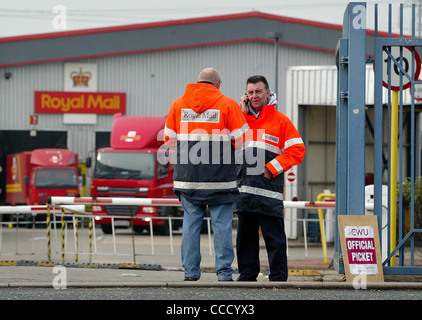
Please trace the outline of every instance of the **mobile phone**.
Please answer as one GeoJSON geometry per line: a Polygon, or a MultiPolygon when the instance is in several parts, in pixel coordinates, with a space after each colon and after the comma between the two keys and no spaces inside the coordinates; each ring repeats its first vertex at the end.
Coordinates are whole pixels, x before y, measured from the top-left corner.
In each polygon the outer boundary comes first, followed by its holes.
{"type": "MultiPolygon", "coordinates": [[[[247,97],[244,101],[244,104],[248,106],[250,105],[249,97],[248,99],[247,97]]],[[[247,93],[244,94],[247,96],[247,93]]]]}

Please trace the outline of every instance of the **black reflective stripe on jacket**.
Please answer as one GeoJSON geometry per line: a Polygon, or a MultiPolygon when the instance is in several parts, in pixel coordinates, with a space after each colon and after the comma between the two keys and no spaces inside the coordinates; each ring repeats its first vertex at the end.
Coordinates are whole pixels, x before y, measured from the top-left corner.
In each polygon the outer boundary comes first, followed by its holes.
{"type": "Polygon", "coordinates": [[[239,195],[236,207],[238,211],[258,212],[273,216],[283,216],[283,200],[284,174],[281,174],[271,179],[265,178],[263,172],[265,164],[275,158],[278,154],[270,151],[261,149],[254,147],[248,147],[245,152],[244,163],[239,172],[238,179],[240,195],[239,195]]]}
{"type": "Polygon", "coordinates": [[[236,168],[234,158],[234,152],[230,140],[222,141],[177,141],[176,148],[177,152],[174,156],[173,162],[174,168],[174,189],[177,194],[181,193],[193,203],[202,204],[220,204],[233,202],[237,200],[238,190],[236,180],[236,168]]]}

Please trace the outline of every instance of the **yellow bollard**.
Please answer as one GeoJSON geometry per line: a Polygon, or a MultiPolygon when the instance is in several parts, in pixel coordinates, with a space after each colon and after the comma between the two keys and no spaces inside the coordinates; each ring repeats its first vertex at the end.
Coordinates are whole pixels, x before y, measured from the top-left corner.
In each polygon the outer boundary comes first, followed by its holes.
{"type": "Polygon", "coordinates": [[[89,252],[90,252],[89,257],[89,263],[92,263],[92,240],[93,224],[92,219],[94,218],[90,217],[89,222],[89,249],[90,247],[89,252]]]}
{"type": "Polygon", "coordinates": [[[65,226],[64,215],[65,211],[63,208],[61,211],[61,248],[62,258],[62,262],[65,262],[65,226]]]}
{"type": "MultiPolygon", "coordinates": [[[[391,143],[390,156],[390,161],[391,165],[390,172],[390,183],[391,187],[390,194],[390,253],[395,249],[396,245],[396,231],[397,209],[397,164],[398,132],[398,91],[392,91],[391,121],[391,126],[390,139],[391,143]]],[[[396,257],[397,256],[393,255],[390,261],[391,266],[396,266],[396,257]]]]}
{"type": "MultiPolygon", "coordinates": [[[[322,209],[318,209],[318,214],[320,230],[321,240],[323,252],[324,259],[324,263],[328,264],[329,263],[328,258],[327,245],[325,240],[324,227],[324,220],[323,222],[324,216],[323,211],[322,209]]],[[[331,198],[335,198],[335,194],[319,194],[317,198],[317,202],[322,201],[327,197],[331,198]]]]}
{"type": "Polygon", "coordinates": [[[50,263],[51,259],[51,231],[50,218],[51,220],[50,213],[50,207],[51,206],[47,205],[47,215],[46,219],[47,227],[47,252],[48,260],[50,263]]]}

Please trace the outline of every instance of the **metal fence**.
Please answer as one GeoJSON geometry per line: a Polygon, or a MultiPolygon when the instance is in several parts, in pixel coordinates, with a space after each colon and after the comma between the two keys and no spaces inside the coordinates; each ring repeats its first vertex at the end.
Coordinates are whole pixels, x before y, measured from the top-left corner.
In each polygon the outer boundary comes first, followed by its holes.
{"type": "MultiPolygon", "coordinates": [[[[177,206],[181,203],[173,199],[143,199],[109,198],[100,199],[63,197],[59,199],[53,199],[51,206],[34,206],[0,207],[0,214],[15,214],[16,220],[0,223],[0,257],[6,258],[22,256],[33,257],[49,262],[55,259],[60,259],[63,263],[67,261],[92,263],[94,257],[98,260],[99,258],[113,260],[130,260],[135,263],[138,256],[174,256],[176,247],[180,245],[180,231],[172,229],[174,219],[184,219],[180,217],[150,217],[148,231],[140,240],[131,227],[128,231],[121,232],[116,223],[123,216],[99,216],[85,210],[85,205],[97,204],[118,205],[142,205],[151,204],[167,206],[177,206]],[[111,218],[112,231],[111,235],[98,234],[99,228],[95,220],[102,217],[111,218]],[[165,236],[157,236],[154,232],[154,219],[166,220],[169,226],[169,233],[165,236]],[[106,239],[108,245],[101,245],[98,239],[106,239]],[[4,237],[9,237],[6,248],[4,237]],[[22,219],[29,214],[32,219],[22,219]],[[42,221],[38,221],[37,217],[43,217],[42,221]],[[123,241],[125,245],[120,245],[119,241],[123,241]]],[[[334,226],[333,218],[325,219],[321,211],[334,208],[336,202],[285,201],[285,208],[293,208],[318,210],[318,218],[294,219],[303,227],[303,258],[308,257],[309,246],[307,234],[308,224],[312,222],[319,225],[321,236],[321,253],[320,257],[324,259],[325,263],[329,263],[329,257],[327,251],[327,245],[324,235],[327,224],[334,226]]],[[[213,257],[213,235],[211,229],[210,218],[205,218],[206,232],[202,237],[208,250],[208,255],[213,257]]],[[[140,217],[133,216],[132,219],[145,219],[140,217]]],[[[368,204],[368,210],[372,209],[372,204],[368,204]]],[[[234,231],[236,226],[236,217],[234,223],[234,231]]]]}

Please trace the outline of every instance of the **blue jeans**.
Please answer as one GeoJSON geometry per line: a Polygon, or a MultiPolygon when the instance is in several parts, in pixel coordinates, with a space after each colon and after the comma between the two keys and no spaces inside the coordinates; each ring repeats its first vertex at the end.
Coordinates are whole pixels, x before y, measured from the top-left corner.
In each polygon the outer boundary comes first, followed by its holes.
{"type": "MultiPolygon", "coordinates": [[[[234,259],[234,253],[232,237],[233,203],[217,205],[209,206],[211,218],[211,224],[214,234],[215,264],[215,269],[218,280],[225,281],[232,279],[233,270],[231,266],[234,259]]],[[[201,262],[200,243],[200,233],[207,205],[199,205],[191,203],[181,194],[181,202],[184,210],[183,231],[181,249],[182,262],[185,272],[185,277],[189,277],[199,279],[201,275],[200,262],[201,262]]]]}

